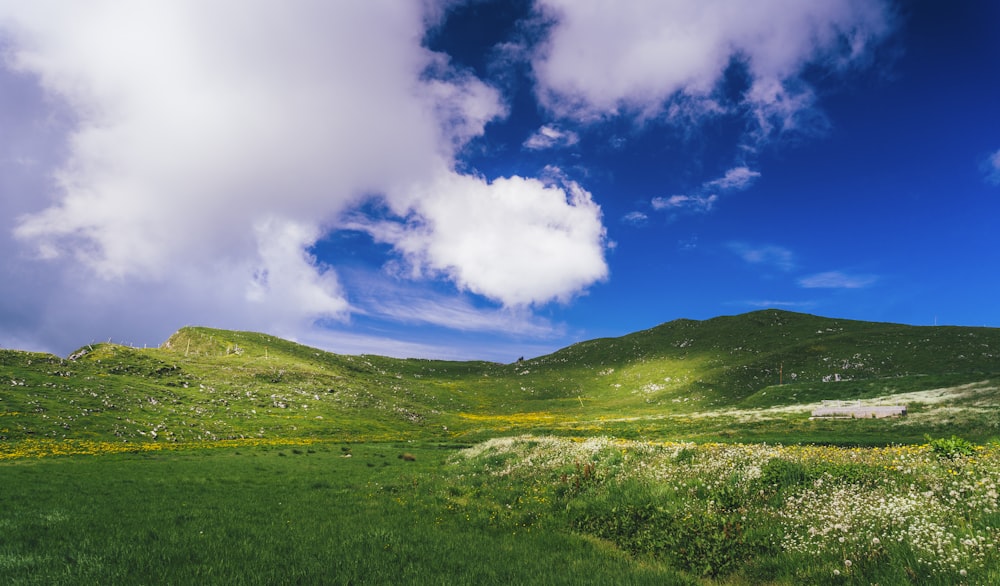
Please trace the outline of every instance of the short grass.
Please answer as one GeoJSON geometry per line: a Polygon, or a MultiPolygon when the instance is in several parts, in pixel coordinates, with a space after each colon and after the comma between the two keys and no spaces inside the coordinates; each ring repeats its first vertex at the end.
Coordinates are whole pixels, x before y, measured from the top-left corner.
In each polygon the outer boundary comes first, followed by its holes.
{"type": "Polygon", "coordinates": [[[625,553],[586,536],[551,529],[551,524],[536,518],[527,523],[509,511],[498,517],[494,502],[469,497],[469,488],[443,464],[454,448],[405,444],[356,445],[320,443],[309,446],[230,448],[153,453],[19,459],[0,463],[0,584],[500,584],[523,583],[570,584],[597,583],[666,584],[691,583],[679,573],[660,563],[637,563],[625,553]]]}

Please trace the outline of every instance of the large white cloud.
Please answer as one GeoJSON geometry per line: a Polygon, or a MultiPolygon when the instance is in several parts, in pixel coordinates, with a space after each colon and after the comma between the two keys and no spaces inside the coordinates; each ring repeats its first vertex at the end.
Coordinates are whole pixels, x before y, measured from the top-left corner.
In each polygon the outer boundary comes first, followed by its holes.
{"type": "Polygon", "coordinates": [[[482,180],[455,172],[455,153],[506,110],[498,91],[421,46],[422,38],[443,9],[431,2],[297,0],[294,4],[242,0],[146,2],[103,1],[79,2],[0,2],[0,44],[7,69],[38,84],[49,98],[48,107],[68,111],[72,120],[63,158],[39,162],[38,173],[51,173],[55,184],[46,194],[37,190],[3,194],[18,201],[4,206],[19,213],[1,226],[18,239],[0,238],[0,247],[10,259],[28,250],[45,264],[19,258],[16,270],[57,272],[52,288],[93,291],[66,304],[66,294],[52,293],[35,300],[34,311],[53,316],[61,303],[98,316],[99,291],[164,291],[158,319],[133,311],[136,321],[187,322],[207,313],[220,316],[214,323],[276,329],[325,317],[344,317],[352,307],[333,266],[321,266],[306,252],[345,212],[373,195],[382,195],[394,208],[425,217],[423,225],[402,225],[395,243],[407,255],[464,287],[510,305],[570,296],[606,273],[600,242],[600,210],[589,198],[573,194],[558,201],[532,181],[517,179],[496,183],[524,209],[514,209],[483,195],[482,180]],[[469,248],[475,242],[460,235],[470,230],[448,206],[455,206],[472,218],[477,233],[488,235],[501,220],[511,236],[522,231],[534,238],[533,256],[514,247],[518,271],[502,261],[483,262],[499,245],[469,248]],[[540,279],[540,285],[513,289],[507,278],[540,279]],[[453,253],[447,248],[460,240],[468,248],[453,253]],[[551,272],[562,261],[571,267],[551,272]]]}
{"type": "Polygon", "coordinates": [[[587,191],[571,180],[559,185],[517,176],[488,181],[480,177],[447,173],[411,192],[412,199],[394,211],[409,218],[406,222],[383,222],[362,226],[382,241],[392,243],[406,258],[414,271],[445,274],[460,287],[510,306],[524,306],[558,300],[563,301],[592,283],[606,278],[608,269],[604,257],[606,241],[600,209],[587,191]]]}
{"type": "MultiPolygon", "coordinates": [[[[430,110],[446,103],[416,81],[433,57],[417,46],[423,27],[420,11],[391,3],[339,4],[301,3],[294,8],[259,2],[36,3],[19,7],[6,19],[16,45],[9,61],[20,70],[37,75],[50,94],[67,103],[79,119],[70,139],[70,159],[59,172],[58,203],[23,219],[17,235],[36,244],[47,257],[70,252],[105,276],[140,275],[162,278],[178,262],[227,254],[244,256],[257,246],[248,236],[262,216],[279,216],[293,221],[324,222],[368,191],[388,188],[387,182],[433,166],[450,151],[430,110]]],[[[479,87],[466,92],[483,94],[497,113],[496,96],[479,87]]]]}
{"type": "Polygon", "coordinates": [[[892,18],[885,2],[866,0],[825,0],[819,3],[796,0],[702,0],[653,0],[621,2],[610,0],[538,0],[542,14],[552,22],[548,38],[531,61],[538,81],[537,94],[544,105],[558,116],[588,120],[623,114],[642,117],[696,117],[739,109],[747,111],[761,136],[799,127],[814,105],[813,89],[799,77],[807,64],[814,63],[839,71],[868,59],[871,46],[889,33],[892,18]],[[749,86],[738,104],[729,103],[718,91],[727,68],[736,63],[745,68],[749,86]]]}

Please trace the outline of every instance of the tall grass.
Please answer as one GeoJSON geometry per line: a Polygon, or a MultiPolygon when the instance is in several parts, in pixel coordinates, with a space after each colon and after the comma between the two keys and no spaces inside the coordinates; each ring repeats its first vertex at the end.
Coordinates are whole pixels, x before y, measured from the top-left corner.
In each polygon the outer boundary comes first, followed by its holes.
{"type": "Polygon", "coordinates": [[[1000,581],[1000,557],[995,551],[1000,538],[1000,447],[976,448],[971,455],[947,454],[928,445],[877,448],[789,447],[759,444],[663,444],[593,438],[585,440],[527,437],[491,440],[461,453],[455,463],[482,486],[506,486],[493,492],[522,509],[521,515],[552,515],[568,529],[610,541],[638,558],[652,558],[693,576],[756,583],[990,584],[1000,581]]]}

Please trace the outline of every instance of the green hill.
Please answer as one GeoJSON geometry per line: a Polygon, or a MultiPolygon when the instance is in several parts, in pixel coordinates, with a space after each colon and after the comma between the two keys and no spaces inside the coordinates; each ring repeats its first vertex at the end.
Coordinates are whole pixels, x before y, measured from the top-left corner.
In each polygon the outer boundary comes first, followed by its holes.
{"type": "Polygon", "coordinates": [[[1000,328],[924,327],[834,319],[772,310],[700,321],[678,320],[626,336],[582,342],[548,355],[507,365],[483,362],[456,362],[336,355],[263,334],[185,327],[155,350],[94,343],[66,357],[0,349],[0,440],[47,439],[94,439],[118,441],[206,441],[243,438],[312,437],[348,441],[425,439],[463,441],[524,431],[577,435],[598,433],[650,439],[759,440],[794,442],[877,443],[920,441],[924,434],[960,434],[982,440],[998,436],[1000,328]],[[910,415],[900,419],[871,421],[821,421],[808,418],[811,408],[823,400],[860,400],[907,403],[910,415]]]}

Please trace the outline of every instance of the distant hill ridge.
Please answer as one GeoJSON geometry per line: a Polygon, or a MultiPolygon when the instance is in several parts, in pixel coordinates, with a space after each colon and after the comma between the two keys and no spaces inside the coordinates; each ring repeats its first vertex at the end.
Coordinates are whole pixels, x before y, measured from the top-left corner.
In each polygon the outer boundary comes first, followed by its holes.
{"type": "MultiPolygon", "coordinates": [[[[966,385],[946,403],[987,426],[996,426],[997,390],[992,382],[1000,370],[1000,328],[918,326],[835,319],[771,309],[701,321],[681,319],[620,337],[588,340],[546,355],[509,364],[476,361],[462,362],[337,355],[264,334],[197,327],[182,327],[159,348],[141,349],[113,344],[84,345],[69,358],[0,349],[0,439],[103,437],[135,441],[183,441],[249,437],[297,436],[383,439],[434,436],[469,438],[528,429],[570,434],[603,429],[619,434],[668,433],[685,437],[723,437],[756,429],[733,432],[731,418],[748,411],[767,421],[786,408],[791,428],[798,426],[806,405],[826,400],[865,400],[966,385]]],[[[922,410],[917,405],[908,419],[909,435],[937,427],[919,427],[922,410]]]]}

